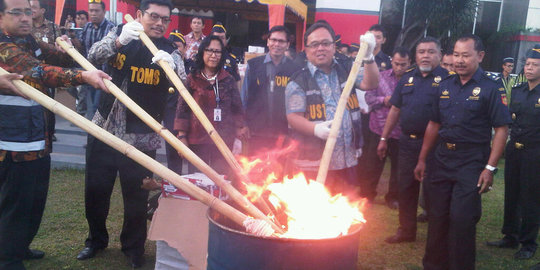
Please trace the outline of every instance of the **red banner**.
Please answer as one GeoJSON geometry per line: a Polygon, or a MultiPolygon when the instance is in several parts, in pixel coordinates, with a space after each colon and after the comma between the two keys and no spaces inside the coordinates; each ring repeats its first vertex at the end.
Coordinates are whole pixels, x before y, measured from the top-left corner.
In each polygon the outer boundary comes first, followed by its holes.
{"type": "Polygon", "coordinates": [[[268,5],[269,19],[269,28],[270,30],[273,26],[280,25],[284,25],[285,10],[285,6],[283,5],[276,5],[270,4],[268,5]]]}
{"type": "Polygon", "coordinates": [[[56,0],[55,18],[54,20],[56,25],[60,25],[61,17],[62,19],[62,14],[65,2],[65,0],[56,0]]]}

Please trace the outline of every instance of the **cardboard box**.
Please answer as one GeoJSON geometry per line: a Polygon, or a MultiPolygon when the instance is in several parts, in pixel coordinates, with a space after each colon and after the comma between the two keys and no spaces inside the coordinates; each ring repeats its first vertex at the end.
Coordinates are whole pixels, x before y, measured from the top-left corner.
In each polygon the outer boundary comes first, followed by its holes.
{"type": "MultiPolygon", "coordinates": [[[[226,200],[230,197],[209,178],[205,174],[199,173],[195,173],[193,174],[183,175],[183,177],[188,180],[195,185],[221,200],[226,200]]],[[[178,199],[189,200],[197,200],[183,191],[184,190],[179,189],[164,179],[162,182],[162,193],[163,197],[170,197],[178,199]]]]}

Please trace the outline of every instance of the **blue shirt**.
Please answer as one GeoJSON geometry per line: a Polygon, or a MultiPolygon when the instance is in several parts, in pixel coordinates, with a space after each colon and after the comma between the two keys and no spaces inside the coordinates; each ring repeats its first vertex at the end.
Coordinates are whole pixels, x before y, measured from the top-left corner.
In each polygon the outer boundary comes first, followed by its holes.
{"type": "Polygon", "coordinates": [[[511,124],[510,114],[506,105],[506,94],[499,90],[497,83],[488,77],[482,69],[479,67],[470,80],[462,86],[459,75],[453,75],[442,81],[436,97],[437,101],[433,103],[433,112],[431,120],[441,124],[439,132],[442,141],[456,143],[475,143],[482,144],[491,142],[491,131],[492,127],[499,127],[511,124]]]}
{"type": "Polygon", "coordinates": [[[511,90],[511,98],[510,111],[513,121],[510,136],[513,141],[517,141],[523,143],[540,143],[540,85],[538,85],[533,89],[529,89],[529,83],[524,83],[511,90]]]}
{"type": "Polygon", "coordinates": [[[403,133],[408,135],[412,134],[419,135],[424,133],[431,116],[433,102],[437,93],[440,82],[448,76],[448,71],[438,66],[429,74],[425,77],[421,74],[420,70],[416,68],[404,74],[398,83],[390,100],[392,105],[400,109],[400,126],[403,133]]]}

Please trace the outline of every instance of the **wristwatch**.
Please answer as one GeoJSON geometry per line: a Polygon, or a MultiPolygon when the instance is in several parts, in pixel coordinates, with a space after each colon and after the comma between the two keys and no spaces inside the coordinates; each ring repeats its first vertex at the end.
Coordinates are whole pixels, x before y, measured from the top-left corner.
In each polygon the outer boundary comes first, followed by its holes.
{"type": "Polygon", "coordinates": [[[498,171],[498,168],[490,165],[488,163],[485,167],[485,169],[489,170],[494,176],[498,171]]]}

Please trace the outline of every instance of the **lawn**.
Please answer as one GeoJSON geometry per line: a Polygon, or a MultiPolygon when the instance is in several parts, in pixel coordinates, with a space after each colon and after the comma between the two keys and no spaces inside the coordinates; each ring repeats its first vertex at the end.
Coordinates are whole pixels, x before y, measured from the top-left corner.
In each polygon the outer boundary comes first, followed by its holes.
{"type": "MultiPolygon", "coordinates": [[[[119,237],[122,221],[122,204],[119,184],[116,185],[112,199],[108,225],[111,241],[108,248],[93,259],[85,261],[79,261],[74,259],[82,247],[87,234],[87,225],[84,213],[84,172],[75,170],[52,170],[51,181],[47,205],[41,227],[31,247],[46,251],[46,257],[40,260],[24,262],[28,269],[130,269],[127,260],[120,250],[119,237]]],[[[365,214],[368,222],[361,234],[359,258],[359,269],[380,270],[393,269],[421,269],[421,259],[423,255],[427,224],[419,224],[418,240],[414,243],[391,245],[385,243],[384,239],[394,233],[397,227],[397,210],[391,210],[383,204],[383,198],[379,197],[376,202],[365,214]]],[[[483,217],[478,225],[477,250],[477,269],[525,269],[539,261],[538,256],[528,261],[516,261],[511,257],[516,250],[502,250],[485,247],[485,241],[499,238],[502,219],[503,193],[502,171],[497,176],[493,191],[483,197],[483,217]]],[[[154,264],[155,244],[149,240],[146,245],[146,265],[141,269],[153,269],[154,264]]],[[[385,190],[385,183],[381,183],[380,190],[385,190]]]]}

